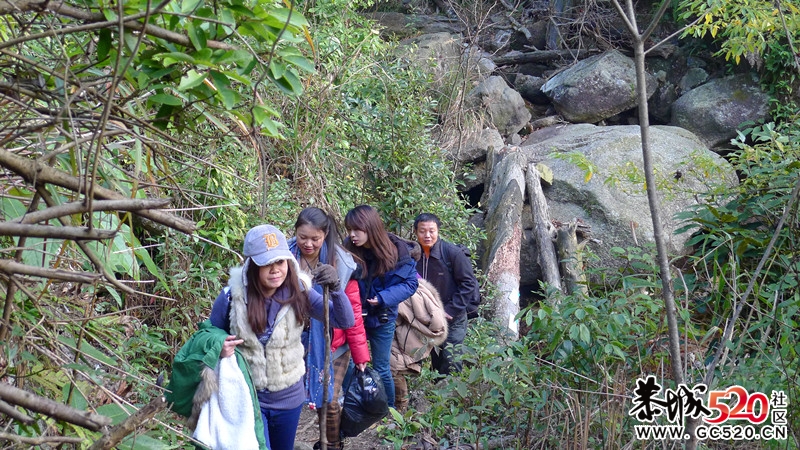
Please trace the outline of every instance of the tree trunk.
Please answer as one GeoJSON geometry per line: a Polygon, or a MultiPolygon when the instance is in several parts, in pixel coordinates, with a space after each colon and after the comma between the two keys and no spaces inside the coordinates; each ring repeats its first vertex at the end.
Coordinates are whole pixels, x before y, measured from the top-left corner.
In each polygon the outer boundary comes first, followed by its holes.
{"type": "Polygon", "coordinates": [[[499,294],[494,305],[495,319],[499,325],[507,330],[509,339],[517,339],[519,331],[518,323],[515,318],[519,310],[520,268],[519,268],[522,231],[521,215],[525,188],[525,177],[524,170],[528,159],[515,148],[505,147],[499,151],[490,153],[489,158],[492,167],[488,195],[486,227],[487,235],[487,249],[483,259],[483,267],[488,279],[497,286],[499,294]]]}
{"type": "Polygon", "coordinates": [[[551,0],[552,12],[548,25],[546,37],[546,46],[547,50],[555,50],[560,49],[563,42],[558,26],[560,19],[566,16],[565,11],[567,14],[572,7],[572,0],[551,0]]]}
{"type": "Polygon", "coordinates": [[[580,294],[583,296],[588,296],[588,289],[586,281],[585,273],[583,269],[583,262],[578,243],[576,231],[578,224],[576,220],[557,228],[557,241],[558,255],[564,280],[565,292],[570,295],[580,294]]]}
{"type": "MultiPolygon", "coordinates": [[[[656,185],[649,142],[649,130],[648,99],[646,86],[645,53],[644,44],[665,12],[670,2],[664,0],[645,31],[640,34],[638,28],[632,0],[626,0],[627,15],[617,0],[611,0],[624,22],[634,40],[634,58],[637,82],[636,88],[642,148],[643,164],[648,201],[652,222],[662,289],[662,298],[664,302],[668,328],[670,359],[673,379],[676,384],[684,384],[684,379],[680,349],[680,338],[677,319],[677,312],[672,285],[668,252],[661,221],[661,210],[656,185]]],[[[697,445],[696,431],[697,420],[688,417],[686,421],[686,434],[690,437],[686,443],[687,450],[694,450],[697,445]]]]}
{"type": "Polygon", "coordinates": [[[539,172],[533,163],[528,163],[526,176],[528,196],[534,225],[534,236],[536,241],[538,260],[541,270],[543,282],[556,289],[562,290],[557,256],[554,244],[555,229],[549,218],[546,201],[541,185],[539,172]]]}

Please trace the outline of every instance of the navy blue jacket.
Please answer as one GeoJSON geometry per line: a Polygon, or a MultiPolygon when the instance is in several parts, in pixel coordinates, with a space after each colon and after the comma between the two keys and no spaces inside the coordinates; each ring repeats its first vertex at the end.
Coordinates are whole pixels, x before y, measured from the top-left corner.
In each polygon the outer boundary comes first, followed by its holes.
{"type": "MultiPolygon", "coordinates": [[[[379,317],[382,311],[386,314],[389,322],[394,323],[397,316],[398,305],[413,295],[416,291],[418,284],[417,274],[415,261],[411,257],[406,243],[389,234],[398,251],[398,261],[394,269],[381,276],[373,277],[362,277],[358,280],[362,303],[362,310],[368,314],[364,318],[364,325],[366,329],[375,328],[385,324],[380,322],[379,317]],[[379,301],[377,306],[373,307],[365,299],[377,297],[379,301]]],[[[372,250],[366,249],[365,257],[370,256],[372,250]]],[[[356,273],[357,279],[360,274],[356,273]]]]}

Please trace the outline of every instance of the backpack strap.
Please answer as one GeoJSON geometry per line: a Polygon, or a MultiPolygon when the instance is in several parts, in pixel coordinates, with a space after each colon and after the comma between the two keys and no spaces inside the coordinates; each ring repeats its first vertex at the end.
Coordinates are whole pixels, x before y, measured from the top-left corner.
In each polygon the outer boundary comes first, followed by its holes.
{"type": "Polygon", "coordinates": [[[442,258],[449,272],[451,279],[453,276],[453,270],[451,256],[449,248],[450,243],[441,239],[441,248],[442,258]]]}

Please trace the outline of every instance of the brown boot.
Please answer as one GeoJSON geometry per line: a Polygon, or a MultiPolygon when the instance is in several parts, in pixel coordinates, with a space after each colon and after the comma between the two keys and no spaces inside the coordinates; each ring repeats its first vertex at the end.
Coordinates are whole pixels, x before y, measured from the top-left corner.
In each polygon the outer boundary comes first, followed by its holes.
{"type": "Polygon", "coordinates": [[[405,374],[393,372],[393,376],[395,388],[395,409],[399,412],[403,413],[407,410],[409,401],[409,392],[405,374]]]}

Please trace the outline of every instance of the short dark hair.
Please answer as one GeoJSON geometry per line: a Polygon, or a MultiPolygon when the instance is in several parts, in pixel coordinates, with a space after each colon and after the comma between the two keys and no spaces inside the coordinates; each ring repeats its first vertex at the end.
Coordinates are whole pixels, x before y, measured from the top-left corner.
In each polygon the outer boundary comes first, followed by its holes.
{"type": "Polygon", "coordinates": [[[420,213],[415,219],[413,226],[414,231],[416,231],[419,223],[422,222],[432,222],[436,223],[437,227],[441,229],[441,222],[439,218],[435,214],[431,213],[420,213]]]}

